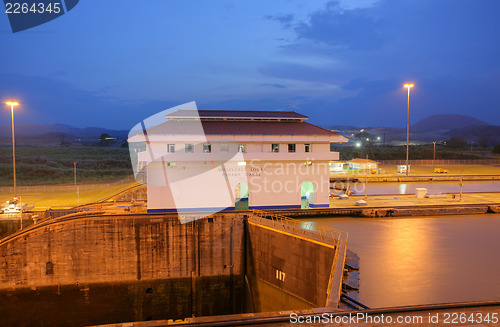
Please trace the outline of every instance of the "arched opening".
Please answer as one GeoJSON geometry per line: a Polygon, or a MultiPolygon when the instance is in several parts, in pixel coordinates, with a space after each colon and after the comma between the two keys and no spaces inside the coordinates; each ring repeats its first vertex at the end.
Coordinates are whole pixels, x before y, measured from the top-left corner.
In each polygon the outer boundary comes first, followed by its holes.
{"type": "Polygon", "coordinates": [[[314,185],[311,181],[307,181],[302,184],[301,189],[301,209],[306,209],[314,207],[314,197],[315,193],[314,189],[314,185]]]}
{"type": "Polygon", "coordinates": [[[46,263],[46,275],[53,275],[54,273],[54,264],[50,261],[46,263]]]}
{"type": "Polygon", "coordinates": [[[235,193],[235,210],[248,210],[249,208],[249,189],[247,184],[245,183],[240,183],[236,186],[235,193]]]}

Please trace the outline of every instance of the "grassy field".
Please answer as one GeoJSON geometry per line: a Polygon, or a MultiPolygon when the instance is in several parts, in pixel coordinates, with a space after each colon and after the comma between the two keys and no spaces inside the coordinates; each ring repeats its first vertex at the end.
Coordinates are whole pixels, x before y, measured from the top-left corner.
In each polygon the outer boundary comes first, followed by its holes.
{"type": "MultiPolygon", "coordinates": [[[[376,160],[400,160],[406,157],[406,146],[378,146],[378,145],[358,147],[351,145],[344,145],[336,148],[336,151],[339,151],[340,155],[340,160],[350,160],[354,158],[364,158],[368,155],[369,159],[376,160]]],[[[482,148],[474,147],[472,152],[469,148],[455,149],[438,144],[436,147],[436,160],[445,159],[451,160],[464,159],[478,159],[495,158],[495,154],[492,153],[493,148],[482,148]]],[[[410,160],[432,160],[434,153],[433,144],[427,144],[425,145],[410,145],[410,160]]]]}
{"type": "MultiPolygon", "coordinates": [[[[17,185],[63,184],[74,182],[74,162],[77,162],[77,179],[79,183],[118,180],[133,174],[131,166],[128,148],[96,147],[16,147],[16,169],[17,185]]],[[[2,146],[0,150],[0,186],[11,186],[13,182],[12,155],[12,147],[2,146]]]]}
{"type": "MultiPolygon", "coordinates": [[[[69,191],[65,192],[30,192],[18,194],[21,198],[22,202],[26,202],[31,205],[35,205],[34,210],[45,210],[50,208],[57,209],[73,207],[77,205],[77,198],[74,191],[69,191]]],[[[112,196],[137,184],[134,180],[133,182],[115,186],[99,188],[92,190],[80,192],[79,201],[80,205],[97,202],[106,198],[112,196]]],[[[6,200],[11,198],[13,194],[0,193],[0,199],[6,200]]]]}

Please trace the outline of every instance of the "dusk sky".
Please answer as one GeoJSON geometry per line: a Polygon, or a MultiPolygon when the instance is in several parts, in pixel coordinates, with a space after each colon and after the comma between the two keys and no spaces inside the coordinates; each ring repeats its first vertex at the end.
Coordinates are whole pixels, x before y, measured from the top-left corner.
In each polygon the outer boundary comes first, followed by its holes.
{"type": "MultiPolygon", "coordinates": [[[[22,32],[12,33],[6,13],[0,14],[1,59],[0,64],[0,99],[14,98],[21,103],[16,112],[16,123],[60,123],[83,127],[91,126],[128,129],[149,116],[173,106],[196,100],[199,109],[295,110],[310,117],[310,122],[322,125],[390,126],[405,127],[407,92],[403,85],[409,79],[415,84],[411,94],[411,123],[436,113],[453,113],[469,115],[500,126],[500,45],[498,33],[500,29],[500,0],[355,0],[327,1],[270,0],[264,1],[196,0],[116,0],[96,1],[82,0],[72,11],[50,22],[22,32]]],[[[10,109],[6,105],[0,113],[0,125],[10,125],[10,109]]]]}

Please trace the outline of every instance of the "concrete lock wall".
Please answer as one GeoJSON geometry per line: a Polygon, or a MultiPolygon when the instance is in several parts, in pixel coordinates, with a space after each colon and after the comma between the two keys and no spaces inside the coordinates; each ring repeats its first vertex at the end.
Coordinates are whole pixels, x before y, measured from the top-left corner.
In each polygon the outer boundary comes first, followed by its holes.
{"type": "Polygon", "coordinates": [[[249,218],[247,222],[246,254],[246,274],[251,294],[247,298],[247,311],[253,312],[276,311],[295,309],[303,309],[317,307],[326,307],[329,299],[331,283],[336,262],[343,266],[344,258],[340,257],[336,261],[336,254],[337,248],[334,244],[333,239],[316,239],[318,235],[312,235],[300,229],[264,219],[249,218]]]}
{"type": "MultiPolygon", "coordinates": [[[[201,219],[194,215],[177,216],[172,214],[142,214],[110,215],[81,213],[44,221],[21,231],[0,241],[0,322],[4,325],[18,325],[73,326],[156,319],[181,319],[186,317],[216,315],[260,311],[285,310],[326,306],[330,293],[336,250],[333,242],[322,241],[316,234],[278,225],[266,219],[252,218],[252,212],[220,213],[201,219]]],[[[337,258],[337,262],[343,263],[343,258],[337,258]]]]}
{"type": "Polygon", "coordinates": [[[157,215],[101,216],[82,216],[71,219],[58,219],[40,224],[0,243],[0,321],[14,325],[39,325],[42,320],[45,325],[83,325],[121,321],[132,321],[154,319],[177,319],[192,316],[212,315],[243,312],[244,263],[242,250],[243,238],[243,221],[232,214],[181,224],[176,216],[157,215]]]}

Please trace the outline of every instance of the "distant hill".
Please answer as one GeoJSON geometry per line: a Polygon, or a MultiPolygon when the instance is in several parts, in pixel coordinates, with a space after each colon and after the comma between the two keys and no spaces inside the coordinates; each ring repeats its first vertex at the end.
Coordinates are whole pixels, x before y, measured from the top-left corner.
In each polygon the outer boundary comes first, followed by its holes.
{"type": "MultiPolygon", "coordinates": [[[[128,131],[122,130],[116,130],[105,128],[92,127],[80,128],[68,125],[58,124],[41,124],[15,123],[15,130],[16,136],[19,135],[32,136],[51,133],[63,133],[73,135],[77,137],[99,137],[103,133],[107,133],[119,137],[128,137],[128,131]]],[[[11,136],[11,125],[0,126],[0,136],[11,136]]]]}
{"type": "MultiPolygon", "coordinates": [[[[442,115],[434,115],[421,120],[410,127],[410,141],[414,144],[428,144],[434,142],[442,142],[454,137],[462,137],[468,142],[483,146],[500,144],[500,126],[491,125],[485,122],[470,116],[455,114],[444,114],[442,115]]],[[[338,126],[326,126],[327,129],[334,130],[349,139],[351,143],[360,140],[356,137],[362,130],[372,136],[376,144],[399,145],[406,143],[406,125],[404,128],[384,127],[361,127],[336,125],[338,126]]]]}
{"type": "Polygon", "coordinates": [[[486,122],[480,120],[473,117],[464,115],[456,114],[442,114],[440,115],[433,115],[423,119],[411,126],[410,130],[417,132],[434,132],[450,130],[463,128],[471,126],[486,126],[491,125],[486,122]]]}
{"type": "Polygon", "coordinates": [[[460,137],[470,142],[471,140],[483,146],[490,146],[500,144],[500,126],[491,125],[486,128],[483,126],[472,126],[456,129],[451,130],[443,134],[451,137],[460,137]]]}
{"type": "MultiPolygon", "coordinates": [[[[21,124],[15,124],[16,145],[57,145],[61,144],[72,145],[92,145],[98,142],[101,134],[107,133],[116,140],[112,143],[119,145],[128,138],[128,131],[94,127],[80,128],[68,125],[56,124],[51,125],[35,124],[21,124]]],[[[0,144],[11,144],[11,125],[0,126],[0,144]]]]}

